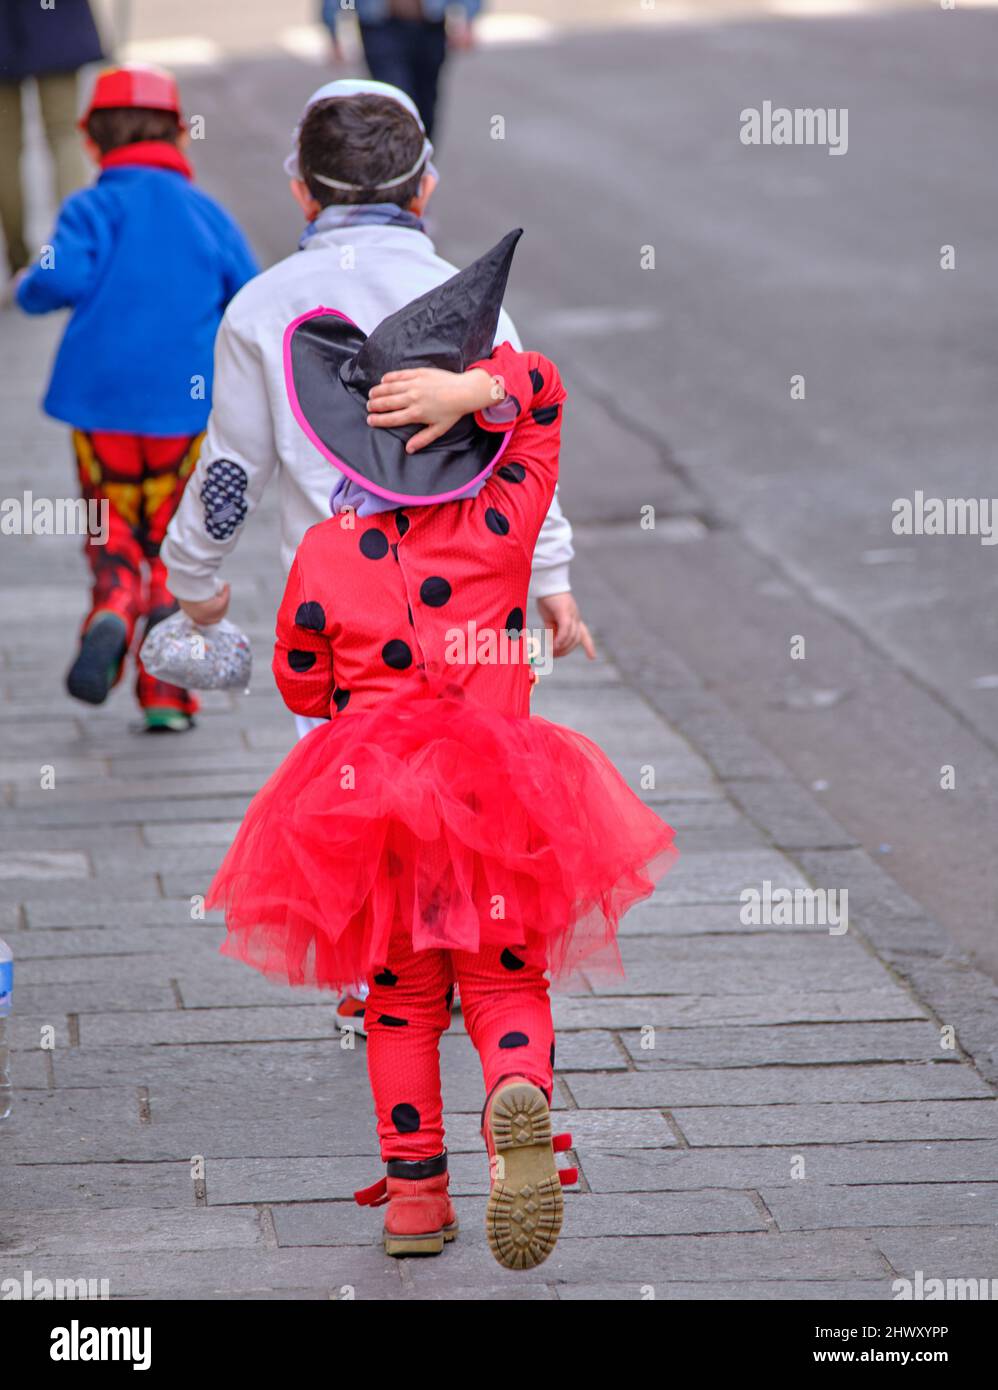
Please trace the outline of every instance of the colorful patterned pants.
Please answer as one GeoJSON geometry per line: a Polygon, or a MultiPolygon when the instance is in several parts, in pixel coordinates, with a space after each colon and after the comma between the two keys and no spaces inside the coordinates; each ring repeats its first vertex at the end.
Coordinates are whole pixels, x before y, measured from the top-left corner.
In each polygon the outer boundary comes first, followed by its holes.
{"type": "MultiPolygon", "coordinates": [[[[107,536],[104,544],[92,536],[86,539],[85,552],[92,575],[92,601],[84,631],[98,614],[113,612],[124,621],[130,645],[140,618],[146,620],[143,634],[177,608],[166,586],[166,571],[158,552],[197,460],[203,436],[149,437],[118,433],[73,431],[73,441],[83,499],[106,504],[107,536]]],[[[143,707],[170,705],[191,709],[194,700],[185,691],[149,676],[138,661],[137,696],[143,707]]]]}
{"type": "Polygon", "coordinates": [[[465,1025],[481,1061],[487,1095],[504,1076],[520,1075],[534,1082],[551,1098],[554,1055],[554,1039],[547,981],[542,971],[524,962],[512,950],[486,945],[479,954],[427,950],[413,952],[409,934],[399,930],[391,938],[388,964],[370,978],[366,1012],[368,1069],[375,1104],[382,1157],[411,1160],[433,1157],[444,1149],[439,1047],[442,1032],[448,1027],[455,981],[459,985],[465,1025]]]}

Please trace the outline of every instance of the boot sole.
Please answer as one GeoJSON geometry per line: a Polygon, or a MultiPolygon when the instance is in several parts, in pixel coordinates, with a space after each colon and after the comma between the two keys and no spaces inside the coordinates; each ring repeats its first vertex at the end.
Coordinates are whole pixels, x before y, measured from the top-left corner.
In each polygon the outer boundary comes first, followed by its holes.
{"type": "Polygon", "coordinates": [[[436,1232],[405,1236],[396,1236],[385,1233],[383,1241],[386,1255],[396,1257],[415,1255],[435,1255],[441,1253],[445,1244],[454,1240],[459,1229],[456,1222],[436,1232]]]}
{"type": "Polygon", "coordinates": [[[496,1261],[510,1269],[530,1269],[544,1262],[556,1246],[563,1220],[563,1197],[553,1149],[551,1119],[548,1104],[541,1089],[527,1082],[517,1082],[501,1089],[494,1098],[488,1115],[495,1157],[502,1160],[491,1189],[486,1216],[486,1235],[496,1261]]]}
{"type": "Polygon", "coordinates": [[[74,698],[93,705],[103,704],[113,685],[127,650],[127,643],[123,634],[123,625],[117,621],[110,620],[98,623],[83,637],[80,650],[66,677],[67,690],[74,698]]]}

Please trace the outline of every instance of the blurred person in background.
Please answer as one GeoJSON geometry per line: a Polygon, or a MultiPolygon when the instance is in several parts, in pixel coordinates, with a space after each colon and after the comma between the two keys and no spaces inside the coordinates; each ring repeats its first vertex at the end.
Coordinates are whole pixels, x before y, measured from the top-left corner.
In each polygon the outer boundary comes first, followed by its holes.
{"type": "Polygon", "coordinates": [[[57,198],[60,203],[86,181],[87,171],[76,128],[78,106],[77,73],[81,67],[105,56],[88,0],[58,0],[58,4],[43,8],[39,0],[2,0],[0,7],[0,221],[5,236],[10,274],[15,274],[32,259],[26,241],[20,165],[23,140],[22,102],[24,83],[32,77],[36,81],[43,128],[54,161],[57,198]]]}
{"type": "Polygon", "coordinates": [[[353,0],[347,5],[338,0],[322,0],[322,19],[331,35],[335,60],[342,61],[343,56],[337,29],[337,20],[345,12],[356,11],[365,59],[372,78],[399,88],[412,97],[419,111],[428,138],[433,139],[440,74],[449,48],[467,50],[473,45],[473,22],[481,8],[481,0],[463,0],[456,5],[445,0],[353,0]]]}
{"type": "MultiPolygon", "coordinates": [[[[127,66],[102,72],[80,125],[84,149],[101,172],[95,184],[72,195],[61,207],[53,234],[37,263],[16,277],[16,302],[29,315],[71,309],[43,403],[47,415],[70,424],[83,499],[105,513],[104,534],[88,534],[85,551],[92,573],[91,605],[67,679],[69,694],[87,703],[101,705],[121,676],[140,621],[146,632],[175,610],[159,547],[196,462],[210,408],[215,334],[228,302],[258,269],[243,233],[223,208],[194,185],[194,171],[184,152],[188,140],[176,84],[170,73],[147,67],[127,66]]],[[[190,727],[198,702],[189,691],[152,677],[136,654],[136,694],[147,731],[182,732],[190,727]]]]}

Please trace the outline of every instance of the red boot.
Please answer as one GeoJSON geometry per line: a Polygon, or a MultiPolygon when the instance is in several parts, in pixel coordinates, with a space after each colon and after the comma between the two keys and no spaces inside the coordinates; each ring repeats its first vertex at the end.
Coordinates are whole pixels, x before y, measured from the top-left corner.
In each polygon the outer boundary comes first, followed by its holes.
{"type": "Polygon", "coordinates": [[[448,1194],[447,1153],[434,1158],[414,1161],[388,1160],[387,1177],[370,1187],[354,1193],[357,1204],[373,1206],[389,1205],[385,1217],[383,1241],[385,1252],[394,1257],[424,1254],[433,1255],[441,1253],[445,1243],[454,1240],[458,1229],[457,1217],[448,1194]]]}
{"type": "Polygon", "coordinates": [[[561,1228],[563,1216],[562,1186],[578,1182],[578,1171],[574,1168],[558,1170],[554,1154],[571,1148],[571,1135],[552,1136],[549,1105],[542,1089],[524,1077],[512,1076],[504,1078],[494,1089],[486,1103],[483,1119],[483,1131],[489,1156],[492,1184],[486,1215],[486,1235],[495,1260],[509,1269],[529,1269],[543,1262],[555,1247],[561,1228]]]}

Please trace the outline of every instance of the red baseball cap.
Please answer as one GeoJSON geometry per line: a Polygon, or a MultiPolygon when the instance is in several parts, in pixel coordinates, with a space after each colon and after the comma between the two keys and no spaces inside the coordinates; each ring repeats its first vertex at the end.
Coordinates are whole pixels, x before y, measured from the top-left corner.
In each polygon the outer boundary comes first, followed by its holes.
{"type": "Polygon", "coordinates": [[[98,76],[92,92],[89,104],[79,123],[82,128],[95,110],[114,108],[141,108],[173,112],[181,120],[181,110],[178,86],[172,74],[161,68],[143,65],[123,65],[102,70],[98,76]]]}

